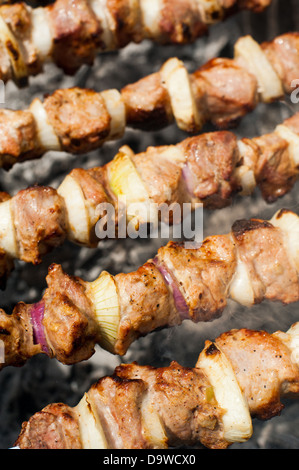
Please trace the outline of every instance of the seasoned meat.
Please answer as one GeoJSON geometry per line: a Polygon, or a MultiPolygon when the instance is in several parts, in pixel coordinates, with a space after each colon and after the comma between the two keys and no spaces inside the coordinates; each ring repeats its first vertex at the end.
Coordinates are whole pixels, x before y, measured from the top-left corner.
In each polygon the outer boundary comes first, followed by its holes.
{"type": "Polygon", "coordinates": [[[12,198],[12,208],[14,216],[14,221],[20,259],[36,264],[41,261],[41,256],[48,251],[50,246],[51,247],[60,245],[66,236],[66,219],[63,199],[57,194],[56,190],[49,187],[33,187],[26,190],[20,191],[16,196],[12,198]]]}
{"type": "Polygon", "coordinates": [[[84,285],[77,279],[67,275],[63,272],[60,266],[56,265],[51,265],[47,279],[48,287],[44,295],[45,309],[43,324],[49,346],[54,355],[62,362],[67,364],[75,358],[79,361],[87,359],[94,353],[94,348],[96,343],[99,339],[99,333],[90,301],[86,295],[84,285]]]}
{"type": "MultiPolygon", "coordinates": [[[[275,215],[270,221],[255,219],[235,221],[230,234],[206,237],[201,244],[190,245],[171,242],[159,249],[157,255],[132,273],[120,273],[114,276],[104,272],[92,283],[65,274],[60,265],[51,265],[47,279],[48,287],[40,302],[31,306],[28,313],[26,304],[17,304],[13,316],[21,309],[36,324],[36,313],[42,304],[42,319],[38,321],[38,331],[43,334],[40,340],[35,333],[36,346],[41,345],[43,352],[69,365],[91,357],[97,343],[114,353],[124,355],[134,340],[156,329],[180,325],[183,320],[190,319],[195,322],[213,320],[221,315],[229,298],[247,307],[267,299],[287,304],[299,301],[298,250],[293,235],[298,226],[298,215],[286,210],[275,215]],[[46,340],[47,348],[43,347],[46,340]]],[[[32,344],[32,333],[24,328],[25,352],[20,356],[28,358],[42,351],[26,346],[27,336],[32,344]]],[[[8,343],[6,366],[19,360],[19,353],[15,359],[15,347],[8,343]]]]}
{"type": "Polygon", "coordinates": [[[0,46],[0,56],[4,59],[0,68],[0,76],[6,80],[13,79],[22,87],[28,77],[41,71],[44,62],[51,60],[69,74],[75,74],[83,64],[92,65],[97,52],[121,49],[131,42],[138,43],[145,39],[165,44],[187,44],[206,34],[210,23],[218,22],[238,9],[261,11],[269,4],[270,0],[224,0],[205,5],[195,0],[161,0],[154,9],[150,2],[138,0],[108,0],[103,3],[91,2],[84,0],[57,0],[45,6],[33,7],[20,2],[15,5],[1,5],[0,17],[3,18],[2,39],[0,46]]]}
{"type": "Polygon", "coordinates": [[[204,23],[196,2],[189,0],[183,2],[179,0],[163,0],[162,2],[161,17],[159,22],[160,34],[159,41],[169,43],[181,44],[193,42],[197,38],[203,35],[207,32],[207,25],[204,23]]]}
{"type": "MultiPolygon", "coordinates": [[[[1,6],[1,16],[9,27],[16,39],[28,71],[28,75],[36,75],[42,71],[42,64],[39,59],[37,51],[32,39],[31,30],[31,17],[30,10],[26,4],[22,2],[11,5],[5,5],[1,6]]],[[[2,62],[1,67],[2,69],[2,62]]]]}
{"type": "Polygon", "coordinates": [[[231,197],[239,187],[234,179],[234,173],[239,155],[237,145],[237,140],[234,134],[223,131],[218,132],[203,134],[198,137],[192,137],[183,141],[181,147],[183,151],[187,156],[186,167],[183,171],[188,171],[189,179],[188,178],[189,189],[192,195],[202,201],[207,208],[219,208],[224,207],[230,204],[231,197]]]}
{"type": "Polygon", "coordinates": [[[288,94],[292,92],[295,88],[299,73],[299,34],[295,32],[294,33],[290,33],[279,36],[272,41],[263,43],[262,47],[268,58],[275,69],[283,84],[285,92],[288,94]]]}
{"type": "Polygon", "coordinates": [[[134,83],[126,86],[121,90],[121,92],[126,108],[126,119],[129,126],[141,129],[156,130],[169,124],[173,119],[169,95],[166,88],[163,85],[161,81],[161,75],[157,72],[141,79],[134,83]]]}
{"type": "Polygon", "coordinates": [[[158,252],[158,259],[167,266],[179,283],[179,287],[184,297],[189,308],[189,317],[194,321],[209,321],[219,316],[222,312],[226,305],[227,289],[235,269],[235,253],[233,245],[228,236],[217,236],[206,238],[198,249],[192,248],[186,248],[173,242],[169,242],[166,247],[161,247],[158,252]]]}
{"type": "Polygon", "coordinates": [[[100,23],[88,2],[77,0],[57,0],[47,8],[47,13],[52,37],[54,45],[53,52],[53,61],[67,73],[71,74],[75,73],[82,64],[92,64],[94,59],[96,50],[101,47],[102,43],[101,34],[102,36],[102,29],[100,23]]]}
{"type": "Polygon", "coordinates": [[[223,440],[221,420],[222,411],[217,406],[214,398],[209,396],[208,391],[210,385],[207,379],[200,369],[194,369],[183,367],[173,360],[169,367],[155,369],[151,367],[141,366],[134,364],[125,364],[116,368],[115,373],[123,379],[140,380],[146,383],[153,402],[167,433],[169,446],[184,445],[193,445],[200,442],[211,447],[227,448],[227,443],[223,440]]]}
{"type": "Polygon", "coordinates": [[[37,139],[36,125],[32,114],[28,111],[13,111],[2,109],[0,111],[0,149],[1,167],[8,168],[14,164],[27,158],[35,158],[40,156],[41,152],[37,139]]]}
{"type": "Polygon", "coordinates": [[[238,221],[232,225],[232,232],[240,258],[245,262],[250,278],[250,282],[254,292],[255,301],[258,303],[263,299],[279,299],[282,303],[296,302],[299,298],[299,292],[298,275],[294,266],[286,252],[286,250],[283,233],[270,223],[256,219],[249,220],[251,221],[243,220],[238,221]]]}
{"type": "Polygon", "coordinates": [[[105,377],[92,386],[89,395],[95,404],[97,413],[101,420],[101,423],[106,433],[106,437],[109,448],[127,448],[131,449],[138,448],[147,448],[146,441],[142,435],[141,420],[141,404],[144,392],[146,391],[146,384],[141,380],[134,379],[129,381],[127,378],[122,379],[116,375],[112,377],[105,377]],[[130,427],[129,423],[133,423],[130,427]]]}
{"type": "Polygon", "coordinates": [[[76,417],[71,407],[68,406],[61,403],[57,403],[46,406],[41,412],[34,415],[28,422],[23,424],[22,430],[17,443],[23,448],[32,449],[78,449],[82,448],[80,438],[80,433],[76,417]]]}
{"type": "Polygon", "coordinates": [[[77,406],[71,408],[60,403],[50,405],[34,415],[23,426],[16,444],[22,449],[63,448],[142,449],[197,445],[202,444],[211,449],[224,449],[234,442],[243,442],[252,436],[251,418],[268,419],[280,414],[283,408],[281,399],[288,397],[299,398],[299,388],[298,345],[290,345],[298,336],[298,322],[285,333],[279,331],[271,334],[261,330],[236,329],[223,333],[213,342],[207,340],[194,368],[183,367],[174,361],[167,367],[156,368],[148,366],[141,366],[136,363],[122,364],[116,368],[112,376],[103,377],[89,389],[77,406]]]}
{"type": "Polygon", "coordinates": [[[85,91],[78,88],[70,88],[72,89],[59,90],[55,91],[54,94],[45,99],[44,106],[49,120],[61,142],[63,149],[69,152],[78,153],[82,147],[87,151],[98,147],[101,142],[109,135],[110,117],[103,99],[100,94],[91,90],[85,91]]]}
{"type": "Polygon", "coordinates": [[[289,144],[279,136],[272,133],[258,138],[254,138],[253,142],[257,144],[259,148],[259,156],[255,171],[257,181],[264,199],[269,202],[273,202],[287,193],[293,187],[296,180],[296,172],[294,166],[294,162],[290,159],[289,152],[289,144]]]}
{"type": "Polygon", "coordinates": [[[133,341],[140,336],[146,334],[153,329],[164,327],[169,324],[176,324],[180,322],[174,308],[172,299],[162,276],[153,263],[149,262],[144,265],[134,272],[126,274],[122,273],[116,275],[115,278],[121,303],[121,315],[118,333],[118,339],[115,348],[118,354],[122,355],[133,341]]]}
{"type": "Polygon", "coordinates": [[[299,389],[298,380],[298,367],[289,359],[289,352],[286,346],[274,336],[264,331],[255,331],[244,329],[239,330],[234,330],[223,334],[217,339],[216,344],[220,346],[230,361],[236,374],[239,383],[248,403],[252,416],[256,416],[262,419],[268,419],[280,413],[283,407],[280,401],[281,395],[289,393],[288,385],[289,383],[293,393],[298,393],[299,389]]]}
{"type": "MultiPolygon", "coordinates": [[[[173,161],[171,159],[172,148],[167,146],[162,146],[160,147],[149,147],[147,151],[133,156],[132,160],[142,179],[146,186],[150,199],[158,205],[163,204],[171,204],[177,202],[179,203],[186,202],[186,195],[180,183],[181,175],[181,166],[179,162],[173,161]],[[168,158],[165,154],[167,150],[168,158]]],[[[175,152],[177,148],[173,147],[173,151],[175,152]]]]}
{"type": "Polygon", "coordinates": [[[197,98],[199,108],[204,110],[207,119],[220,128],[226,128],[235,124],[246,114],[253,109],[254,109],[257,103],[257,85],[256,78],[246,70],[237,64],[234,60],[218,58],[213,59],[193,73],[192,78],[194,90],[197,98]]]}

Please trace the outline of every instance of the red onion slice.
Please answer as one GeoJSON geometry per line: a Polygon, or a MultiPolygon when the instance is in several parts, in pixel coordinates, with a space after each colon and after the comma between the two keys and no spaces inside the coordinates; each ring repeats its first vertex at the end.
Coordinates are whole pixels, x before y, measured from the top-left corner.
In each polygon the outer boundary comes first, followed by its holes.
{"type": "Polygon", "coordinates": [[[45,303],[41,300],[40,302],[33,304],[30,311],[31,317],[31,321],[33,329],[34,344],[40,344],[44,352],[48,355],[50,354],[47,343],[44,330],[43,323],[45,303]]]}
{"type": "Polygon", "coordinates": [[[157,256],[152,260],[160,272],[164,279],[167,284],[171,289],[173,296],[176,308],[182,319],[189,319],[189,308],[179,288],[178,282],[173,275],[166,266],[166,265],[159,260],[157,256]]]}

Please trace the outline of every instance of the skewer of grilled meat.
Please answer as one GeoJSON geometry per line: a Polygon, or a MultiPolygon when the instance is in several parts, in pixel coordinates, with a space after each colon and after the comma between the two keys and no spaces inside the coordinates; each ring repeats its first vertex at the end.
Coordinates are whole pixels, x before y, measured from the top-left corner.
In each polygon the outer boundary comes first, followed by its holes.
{"type": "Polygon", "coordinates": [[[244,442],[252,436],[252,418],[268,419],[280,414],[283,408],[280,398],[291,397],[297,399],[299,395],[299,323],[295,323],[286,333],[280,331],[270,334],[266,332],[246,329],[233,330],[223,333],[214,341],[207,341],[194,368],[183,367],[174,361],[167,367],[155,368],[136,364],[122,364],[116,368],[113,375],[104,377],[94,384],[75,407],[60,403],[50,404],[25,422],[15,445],[22,449],[149,449],[202,444],[211,449],[223,449],[235,442],[244,442]]]}
{"type": "Polygon", "coordinates": [[[20,85],[26,84],[28,76],[40,73],[45,62],[52,61],[67,74],[73,74],[84,64],[92,64],[97,53],[116,50],[124,47],[131,42],[139,43],[146,38],[162,44],[187,44],[207,33],[209,25],[221,21],[233,12],[246,9],[260,12],[270,4],[272,0],[130,0],[57,0],[49,6],[33,8],[22,2],[11,5],[0,5],[0,78],[5,81],[12,79],[20,85]]]}
{"type": "Polygon", "coordinates": [[[221,315],[226,306],[228,298],[248,307],[266,300],[277,301],[287,304],[299,301],[299,217],[291,211],[281,209],[270,221],[255,219],[238,221],[233,224],[231,232],[225,235],[207,237],[200,246],[192,247],[172,241],[159,249],[157,255],[132,273],[120,273],[114,276],[104,270],[94,282],[87,282],[79,278],[67,275],[60,265],[54,264],[48,269],[47,288],[41,300],[34,304],[18,303],[11,315],[0,310],[0,339],[4,348],[5,360],[1,367],[22,365],[32,356],[43,353],[66,364],[72,364],[92,357],[97,343],[114,354],[124,355],[133,341],[157,329],[179,325],[187,318],[195,322],[211,321],[221,315]]]}
{"type": "Polygon", "coordinates": [[[122,137],[127,126],[144,130],[160,129],[170,124],[175,120],[181,130],[191,133],[199,132],[206,122],[212,122],[216,127],[223,129],[236,124],[244,115],[253,110],[260,101],[269,102],[280,99],[287,93],[294,91],[297,77],[299,76],[299,33],[286,33],[269,42],[260,45],[249,36],[242,37],[235,43],[235,59],[220,58],[212,59],[190,75],[181,60],[170,57],[158,72],[148,75],[135,83],[125,86],[120,92],[114,89],[99,92],[80,88],[60,89],[45,98],[43,102],[35,98],[27,111],[0,109],[0,166],[7,169],[18,162],[39,157],[49,150],[64,151],[76,154],[85,153],[100,147],[104,142],[122,137]]]}
{"type": "Polygon", "coordinates": [[[120,236],[117,229],[120,217],[127,228],[129,224],[137,227],[150,222],[157,226],[159,219],[168,223],[180,223],[184,214],[183,205],[188,202],[193,209],[200,204],[209,209],[218,209],[229,205],[236,192],[248,196],[258,185],[266,202],[272,202],[290,191],[298,177],[299,159],[299,112],[276,127],[274,132],[252,139],[244,138],[239,140],[231,131],[218,131],[187,138],[177,145],[150,147],[143,153],[135,154],[128,146],[123,146],[113,160],[104,166],[88,169],[73,169],[56,190],[50,187],[35,186],[19,191],[15,196],[0,203],[0,248],[3,252],[2,267],[2,279],[4,283],[12,267],[12,260],[17,259],[35,264],[40,263],[44,254],[67,239],[83,246],[94,247],[98,244],[97,225],[107,223],[107,205],[111,204],[113,211],[111,222],[115,228],[115,237],[120,236]],[[180,211],[172,210],[164,211],[165,208],[174,208],[175,203],[180,211]],[[126,203],[121,213],[124,197],[126,203]]]}

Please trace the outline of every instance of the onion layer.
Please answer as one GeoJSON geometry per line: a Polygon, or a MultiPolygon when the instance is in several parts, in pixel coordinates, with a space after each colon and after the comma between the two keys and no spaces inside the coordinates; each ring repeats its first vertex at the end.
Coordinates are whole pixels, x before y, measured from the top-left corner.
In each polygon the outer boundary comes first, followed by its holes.
{"type": "Polygon", "coordinates": [[[181,292],[177,281],[173,275],[169,270],[164,263],[159,260],[157,256],[152,260],[163,277],[166,283],[170,288],[172,292],[176,308],[179,314],[182,319],[189,319],[189,308],[181,292]]]}
{"type": "Polygon", "coordinates": [[[35,344],[40,344],[42,348],[43,352],[50,356],[50,353],[46,339],[43,324],[44,313],[45,305],[43,301],[39,301],[41,302],[36,303],[31,306],[31,312],[30,310],[31,318],[31,322],[33,329],[33,336],[35,344]]]}

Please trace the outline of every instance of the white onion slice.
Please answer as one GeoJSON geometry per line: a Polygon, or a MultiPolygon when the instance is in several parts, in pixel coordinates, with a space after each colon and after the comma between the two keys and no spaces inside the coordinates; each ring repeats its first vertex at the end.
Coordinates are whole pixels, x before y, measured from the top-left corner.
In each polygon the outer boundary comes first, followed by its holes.
{"type": "Polygon", "coordinates": [[[150,398],[150,394],[146,393],[145,397],[142,401],[141,408],[143,433],[146,440],[152,444],[153,448],[164,449],[168,448],[167,441],[167,437],[159,415],[156,410],[150,398]]]}
{"type": "Polygon", "coordinates": [[[120,319],[120,305],[117,287],[113,276],[104,270],[99,277],[94,281],[87,284],[87,294],[92,303],[95,318],[99,326],[101,336],[100,341],[100,345],[107,350],[114,353],[114,349],[118,336],[118,331],[120,319]]]}
{"type": "Polygon", "coordinates": [[[155,39],[159,37],[160,33],[159,23],[161,15],[161,10],[163,6],[162,0],[140,0],[140,6],[142,14],[143,23],[145,31],[145,36],[151,38],[155,38],[155,39]]]}
{"type": "Polygon", "coordinates": [[[123,135],[125,130],[126,124],[126,114],[125,105],[121,95],[116,89],[104,90],[106,91],[101,92],[101,95],[105,102],[106,107],[111,119],[110,124],[110,130],[107,140],[120,139],[123,135]]]}
{"type": "Polygon", "coordinates": [[[229,295],[231,299],[241,304],[242,305],[250,307],[254,304],[254,292],[252,288],[251,283],[247,269],[246,264],[240,260],[239,255],[237,258],[237,265],[235,273],[229,287],[229,295]]]}
{"type": "Polygon", "coordinates": [[[256,181],[254,173],[254,171],[250,169],[245,165],[241,165],[235,169],[234,175],[239,184],[242,188],[242,189],[239,193],[240,195],[247,196],[251,194],[253,194],[252,193],[256,187],[256,181]]]}
{"type": "Polygon", "coordinates": [[[50,57],[53,45],[53,42],[50,28],[49,23],[45,9],[42,7],[37,8],[33,8],[31,11],[32,31],[31,35],[34,46],[37,49],[39,57],[43,62],[50,57]]]}
{"type": "Polygon", "coordinates": [[[42,102],[36,97],[32,102],[30,106],[29,111],[33,114],[37,128],[39,142],[43,149],[48,150],[61,150],[61,146],[58,138],[53,128],[48,121],[47,114],[45,110],[42,102]]]}
{"type": "Polygon", "coordinates": [[[223,431],[225,440],[230,443],[237,442],[243,442],[249,439],[252,434],[252,423],[249,410],[248,405],[241,391],[231,364],[223,352],[214,344],[208,341],[197,362],[196,367],[200,368],[207,376],[209,381],[213,388],[214,394],[220,408],[222,408],[225,412],[222,418],[223,422],[223,431]]]}
{"type": "Polygon", "coordinates": [[[14,258],[18,258],[18,247],[16,238],[15,227],[13,219],[13,214],[11,206],[11,199],[4,202],[0,203],[0,247],[9,255],[14,258]]]}
{"type": "Polygon", "coordinates": [[[170,96],[172,110],[178,126],[181,129],[188,132],[198,130],[202,127],[202,121],[196,105],[190,82],[190,78],[187,70],[182,61],[176,58],[171,58],[162,66],[160,74],[170,96]]]}
{"type": "Polygon", "coordinates": [[[287,210],[279,210],[272,218],[270,221],[271,224],[279,228],[284,231],[286,238],[286,242],[288,251],[290,255],[290,259],[294,264],[298,273],[299,273],[299,219],[298,215],[291,211],[287,210]]]}
{"type": "Polygon", "coordinates": [[[77,243],[85,245],[89,243],[90,233],[90,229],[89,214],[85,204],[85,198],[79,183],[71,176],[68,174],[57,190],[58,194],[63,197],[66,207],[68,219],[68,234],[70,239],[77,243]]]}
{"type": "Polygon", "coordinates": [[[21,80],[22,78],[26,78],[28,74],[27,72],[27,68],[26,64],[23,59],[22,53],[18,43],[10,29],[0,14],[0,40],[4,45],[9,55],[13,71],[16,78],[21,80]]]}
{"type": "Polygon", "coordinates": [[[93,401],[89,400],[88,394],[85,393],[83,397],[79,403],[74,409],[78,417],[79,427],[81,440],[83,449],[108,449],[107,443],[103,429],[98,416],[96,412],[93,408],[92,402],[93,401]]]}
{"type": "Polygon", "coordinates": [[[289,143],[289,147],[290,155],[295,166],[295,167],[299,168],[299,136],[286,126],[282,124],[276,127],[275,132],[281,137],[289,143]]]}
{"type": "Polygon", "coordinates": [[[240,64],[248,69],[256,77],[261,97],[264,102],[270,102],[284,95],[281,81],[272,66],[259,44],[250,36],[248,35],[241,38],[236,42],[234,50],[235,59],[240,62],[240,64]]]}
{"type": "Polygon", "coordinates": [[[239,153],[239,160],[241,160],[245,163],[235,169],[235,175],[238,181],[242,188],[240,194],[245,196],[252,194],[252,193],[256,187],[256,181],[255,177],[254,170],[248,166],[249,162],[246,156],[247,154],[247,146],[242,140],[238,140],[237,144],[239,153]]]}
{"type": "Polygon", "coordinates": [[[150,200],[148,192],[145,185],[140,176],[131,158],[132,152],[127,146],[123,146],[115,157],[108,165],[108,170],[107,172],[110,188],[121,203],[125,204],[127,218],[130,222],[130,227],[134,230],[141,224],[153,222],[155,225],[158,218],[157,209],[157,205],[150,200]]]}

